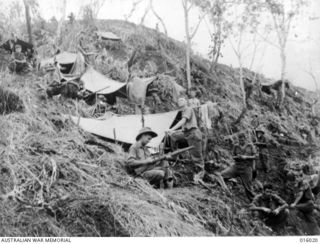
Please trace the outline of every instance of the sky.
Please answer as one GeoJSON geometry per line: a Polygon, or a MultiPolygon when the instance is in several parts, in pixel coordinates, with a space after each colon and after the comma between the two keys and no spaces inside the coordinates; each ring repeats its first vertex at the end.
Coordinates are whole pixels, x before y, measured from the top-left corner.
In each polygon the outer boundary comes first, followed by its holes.
{"type": "MultiPolygon", "coordinates": [[[[309,0],[310,4],[303,15],[298,19],[290,37],[287,48],[287,78],[296,85],[306,88],[310,90],[315,90],[315,83],[307,72],[312,71],[318,79],[319,84],[320,82],[320,0],[309,0]]],[[[153,0],[155,9],[164,21],[170,37],[183,42],[185,37],[184,22],[184,18],[181,0],[153,0]]],[[[269,78],[274,79],[279,79],[281,67],[279,49],[265,42],[261,42],[255,61],[251,68],[255,71],[262,73],[269,78]]],[[[106,0],[99,12],[98,18],[103,19],[123,19],[131,11],[132,4],[138,0],[106,0]]],[[[210,37],[208,29],[210,29],[210,23],[208,19],[202,22],[194,39],[192,49],[197,53],[204,57],[208,57],[210,42],[210,37]]],[[[47,20],[54,16],[59,19],[61,15],[61,6],[62,0],[40,0],[40,4],[41,13],[47,20]]],[[[229,43],[227,41],[222,50],[223,56],[219,62],[236,67],[240,66],[229,43]]],[[[67,0],[67,14],[73,12],[79,17],[80,8],[92,0],[67,0]]],[[[137,8],[129,21],[136,23],[140,23],[147,1],[144,0],[137,8]]],[[[151,13],[146,17],[144,25],[154,29],[158,21],[151,13]]],[[[196,26],[199,14],[195,9],[190,16],[190,26],[196,26]]],[[[243,61],[246,67],[250,67],[252,53],[249,48],[243,61]]],[[[276,43],[275,36],[270,35],[269,38],[272,43],[276,43]]],[[[249,38],[244,41],[246,45],[251,44],[253,39],[249,38]]]]}

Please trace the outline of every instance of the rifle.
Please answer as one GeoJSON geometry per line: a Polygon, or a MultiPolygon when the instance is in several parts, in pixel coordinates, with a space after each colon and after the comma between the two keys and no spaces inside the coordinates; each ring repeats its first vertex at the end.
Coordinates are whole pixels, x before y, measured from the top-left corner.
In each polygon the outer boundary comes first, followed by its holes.
{"type": "Polygon", "coordinates": [[[168,157],[168,156],[171,157],[175,156],[187,151],[188,151],[195,147],[194,146],[191,146],[184,148],[176,150],[176,151],[166,154],[163,155],[153,160],[151,164],[141,166],[134,170],[136,174],[136,176],[140,176],[143,173],[149,169],[153,168],[160,162],[168,157]]]}

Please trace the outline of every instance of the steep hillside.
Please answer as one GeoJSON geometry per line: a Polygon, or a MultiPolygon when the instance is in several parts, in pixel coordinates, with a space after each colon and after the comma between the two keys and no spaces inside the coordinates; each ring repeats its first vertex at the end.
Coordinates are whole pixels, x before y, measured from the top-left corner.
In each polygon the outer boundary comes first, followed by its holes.
{"type": "MultiPolygon", "coordinates": [[[[76,125],[72,124],[66,114],[87,116],[90,107],[81,102],[59,98],[48,99],[45,94],[46,85],[42,75],[35,72],[25,76],[13,75],[6,72],[1,72],[0,87],[17,95],[23,102],[23,107],[0,116],[0,218],[2,222],[0,229],[0,236],[186,236],[302,234],[304,226],[295,212],[291,214],[288,227],[277,232],[273,231],[247,210],[248,202],[240,185],[234,182],[228,183],[232,196],[225,193],[218,185],[208,184],[211,190],[184,182],[171,190],[156,190],[139,178],[134,178],[127,174],[124,168],[125,153],[119,145],[106,142],[82,131],[76,125]]],[[[238,125],[232,125],[241,112],[241,96],[236,70],[224,65],[219,65],[214,73],[208,72],[208,61],[194,55],[193,60],[193,81],[198,88],[203,100],[210,99],[220,103],[223,119],[212,131],[210,144],[211,164],[218,165],[218,170],[222,170],[232,163],[230,140],[234,140],[236,133],[243,130],[252,131],[254,118],[266,127],[268,138],[274,142],[271,151],[272,174],[258,176],[261,182],[274,182],[276,188],[287,201],[291,203],[293,191],[286,185],[284,166],[295,162],[306,164],[317,164],[317,148],[319,144],[318,125],[311,126],[312,117],[309,107],[312,93],[292,86],[290,90],[300,92],[300,97],[288,95],[284,112],[280,114],[272,105],[272,98],[266,94],[260,98],[258,91],[254,90],[250,103],[252,107],[238,125]],[[304,136],[305,129],[311,133],[309,137],[304,136]]],[[[131,71],[146,76],[161,73],[160,79],[171,78],[176,79],[181,85],[185,85],[184,70],[184,53],[182,44],[150,29],[120,21],[102,21],[96,24],[99,30],[112,31],[123,39],[120,49],[107,51],[108,62],[96,62],[97,69],[115,79],[125,81],[128,77],[127,63],[135,49],[140,48],[131,71]]],[[[94,27],[85,28],[76,22],[73,27],[67,26],[62,45],[63,50],[76,51],[76,36],[83,29],[89,39],[94,27]]],[[[124,100],[120,100],[121,113],[133,113],[133,107],[124,100]]],[[[157,111],[166,111],[176,107],[163,97],[164,106],[157,111]]],[[[2,103],[10,103],[10,96],[0,96],[2,103]]],[[[250,77],[254,74],[245,70],[246,77],[250,77]]]]}

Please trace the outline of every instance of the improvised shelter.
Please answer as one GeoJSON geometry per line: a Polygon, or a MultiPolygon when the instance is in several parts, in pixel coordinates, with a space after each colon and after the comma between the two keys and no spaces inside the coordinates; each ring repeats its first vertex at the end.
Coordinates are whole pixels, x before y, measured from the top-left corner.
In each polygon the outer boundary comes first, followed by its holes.
{"type": "Polygon", "coordinates": [[[16,44],[17,44],[21,45],[22,53],[24,53],[27,57],[28,58],[32,58],[35,50],[33,45],[29,43],[19,39],[13,40],[15,39],[10,39],[0,45],[0,48],[2,48],[11,53],[14,52],[14,48],[16,44]]]}
{"type": "Polygon", "coordinates": [[[97,31],[96,34],[98,38],[103,44],[106,49],[119,49],[120,47],[121,42],[121,38],[116,35],[115,34],[111,32],[107,32],[97,31]]]}
{"type": "MultiPolygon", "coordinates": [[[[72,116],[71,118],[74,123],[79,125],[82,129],[90,133],[112,140],[117,141],[128,144],[133,144],[137,140],[135,139],[140,129],[142,128],[141,115],[128,115],[120,116],[114,115],[109,118],[104,120],[88,118],[80,118],[72,116]]],[[[167,113],[149,114],[144,116],[145,126],[149,127],[159,135],[157,137],[152,139],[148,145],[153,148],[157,148],[165,137],[165,133],[174,123],[178,115],[179,111],[172,111],[167,113]]]]}
{"type": "Polygon", "coordinates": [[[85,71],[84,58],[82,54],[78,52],[79,53],[62,52],[53,57],[48,59],[42,60],[40,64],[40,68],[43,68],[47,66],[54,65],[55,61],[58,63],[59,71],[61,78],[61,80],[69,80],[74,78],[78,76],[80,77],[84,72],[85,71]]]}
{"type": "Polygon", "coordinates": [[[107,77],[95,70],[91,67],[89,67],[86,72],[82,75],[80,79],[83,85],[84,89],[85,89],[93,93],[104,95],[106,97],[109,104],[115,104],[116,102],[116,97],[120,97],[127,98],[126,87],[126,83],[119,82],[111,79],[107,77]]]}
{"type": "Polygon", "coordinates": [[[116,35],[115,34],[111,32],[107,32],[97,31],[96,33],[99,38],[101,38],[101,40],[116,41],[121,41],[121,38],[116,35]]]}
{"type": "MultiPolygon", "coordinates": [[[[282,85],[282,81],[280,80],[277,81],[265,83],[261,83],[261,90],[265,93],[270,94],[268,95],[272,94],[272,91],[270,90],[278,90],[282,85]]],[[[290,82],[286,80],[285,83],[285,87],[286,89],[290,89],[290,82]]]]}

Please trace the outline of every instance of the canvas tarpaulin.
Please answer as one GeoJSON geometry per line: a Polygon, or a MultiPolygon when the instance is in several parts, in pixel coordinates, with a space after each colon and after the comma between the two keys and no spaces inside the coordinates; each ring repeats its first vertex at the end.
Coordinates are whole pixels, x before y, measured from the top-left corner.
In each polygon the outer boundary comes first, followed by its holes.
{"type": "Polygon", "coordinates": [[[11,39],[0,45],[0,48],[2,48],[10,52],[13,52],[14,50],[14,45],[18,44],[21,45],[22,52],[24,53],[33,54],[34,52],[34,46],[31,44],[22,40],[18,39],[15,40],[11,39]],[[10,44],[11,42],[11,46],[10,44]]]}
{"type": "Polygon", "coordinates": [[[55,60],[60,64],[64,65],[65,64],[71,64],[75,63],[77,58],[77,54],[75,53],[66,52],[62,52],[55,56],[55,60]]]}
{"type": "Polygon", "coordinates": [[[148,85],[152,83],[156,78],[157,77],[145,78],[134,77],[128,84],[127,87],[127,92],[129,100],[133,103],[136,104],[140,105],[145,103],[144,102],[146,97],[148,85]]]}
{"type": "Polygon", "coordinates": [[[104,32],[98,31],[96,32],[98,36],[105,40],[110,40],[117,41],[121,40],[120,37],[119,37],[113,33],[111,32],[104,32]]]}
{"type": "MultiPolygon", "coordinates": [[[[142,128],[141,115],[130,115],[120,116],[114,115],[109,118],[104,120],[85,118],[71,117],[72,121],[80,126],[84,130],[90,133],[109,139],[114,140],[114,135],[116,136],[116,140],[124,143],[131,144],[135,143],[135,139],[140,129],[142,128]]],[[[172,112],[145,115],[144,118],[145,122],[145,126],[149,127],[158,134],[158,137],[152,139],[148,145],[149,146],[155,148],[159,146],[165,135],[165,132],[170,128],[178,114],[178,111],[170,111],[172,112]]]]}
{"type": "Polygon", "coordinates": [[[111,79],[98,72],[91,67],[82,75],[81,80],[83,83],[85,89],[91,92],[96,92],[99,94],[110,94],[116,92],[125,86],[126,86],[126,83],[122,83],[111,79]]]}
{"type": "Polygon", "coordinates": [[[51,65],[53,66],[55,61],[59,64],[60,68],[60,74],[62,78],[66,80],[71,79],[74,77],[79,76],[84,72],[85,68],[83,55],[79,52],[78,53],[62,52],[54,57],[47,59],[42,60],[40,63],[40,68],[44,68],[51,65]]]}

